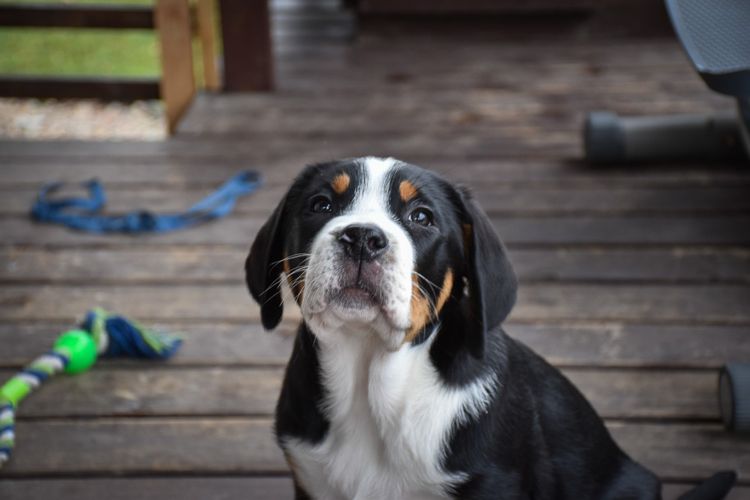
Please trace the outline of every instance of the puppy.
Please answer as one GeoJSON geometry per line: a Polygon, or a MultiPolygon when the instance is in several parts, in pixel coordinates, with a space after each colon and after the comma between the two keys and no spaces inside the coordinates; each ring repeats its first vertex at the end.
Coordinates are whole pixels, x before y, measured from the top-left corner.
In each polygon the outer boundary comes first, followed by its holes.
{"type": "MultiPolygon", "coordinates": [[[[260,307],[264,328],[273,330],[282,318],[281,280],[286,279],[303,314],[276,410],[275,434],[293,473],[297,499],[335,500],[460,499],[660,499],[660,479],[622,452],[588,402],[567,379],[526,346],[508,337],[500,326],[515,303],[517,282],[506,251],[490,222],[466,190],[454,186],[434,173],[396,160],[369,157],[312,165],[299,175],[254,242],[246,262],[247,285],[260,307]]],[[[695,498],[721,498],[735,480],[732,472],[712,478],[708,495],[697,490],[695,498]]]]}

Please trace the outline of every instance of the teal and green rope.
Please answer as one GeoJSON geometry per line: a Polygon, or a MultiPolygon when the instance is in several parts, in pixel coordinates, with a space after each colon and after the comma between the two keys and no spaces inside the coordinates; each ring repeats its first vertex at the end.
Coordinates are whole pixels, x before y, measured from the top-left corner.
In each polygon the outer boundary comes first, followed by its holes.
{"type": "Polygon", "coordinates": [[[80,373],[89,369],[95,362],[99,356],[107,357],[124,356],[157,359],[166,359],[172,356],[183,342],[178,336],[153,331],[123,317],[109,313],[101,309],[94,309],[88,313],[80,329],[67,331],[58,338],[51,351],[35,359],[22,370],[0,387],[0,467],[9,460],[15,444],[15,415],[20,402],[49,378],[63,371],[70,374],[80,373]]]}

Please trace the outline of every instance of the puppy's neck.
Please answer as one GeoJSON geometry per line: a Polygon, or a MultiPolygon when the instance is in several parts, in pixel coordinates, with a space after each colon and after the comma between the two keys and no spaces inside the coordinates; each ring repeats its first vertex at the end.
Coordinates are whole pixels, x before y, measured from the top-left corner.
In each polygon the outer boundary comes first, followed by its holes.
{"type": "Polygon", "coordinates": [[[401,409],[411,381],[429,374],[438,377],[429,359],[429,341],[419,346],[404,344],[395,349],[385,343],[381,337],[363,325],[344,325],[335,332],[328,331],[326,336],[316,336],[317,352],[320,364],[322,381],[326,396],[324,404],[325,413],[333,421],[342,421],[354,414],[364,418],[392,418],[401,409]]]}

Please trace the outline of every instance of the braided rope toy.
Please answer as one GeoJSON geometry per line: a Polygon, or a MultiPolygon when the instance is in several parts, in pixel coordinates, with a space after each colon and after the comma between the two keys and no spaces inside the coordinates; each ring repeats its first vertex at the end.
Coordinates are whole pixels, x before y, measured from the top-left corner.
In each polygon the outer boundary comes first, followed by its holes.
{"type": "Polygon", "coordinates": [[[43,382],[62,371],[69,374],[76,374],[84,372],[91,368],[99,356],[106,357],[130,357],[160,359],[166,359],[172,356],[181,345],[182,339],[176,336],[147,329],[136,323],[119,316],[111,314],[101,309],[95,309],[87,313],[80,329],[67,331],[59,336],[51,351],[37,358],[4,384],[0,389],[0,467],[10,459],[11,452],[15,444],[14,428],[15,424],[15,414],[19,403],[43,382]]]}

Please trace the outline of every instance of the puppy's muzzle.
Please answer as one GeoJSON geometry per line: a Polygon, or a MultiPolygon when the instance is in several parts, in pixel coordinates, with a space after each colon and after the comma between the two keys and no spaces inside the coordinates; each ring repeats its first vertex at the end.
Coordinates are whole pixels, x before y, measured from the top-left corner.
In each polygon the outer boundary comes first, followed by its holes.
{"type": "Polygon", "coordinates": [[[341,232],[338,238],[338,242],[343,248],[346,255],[354,261],[372,262],[386,252],[389,244],[386,236],[380,228],[372,224],[353,224],[344,228],[341,232]]]}

